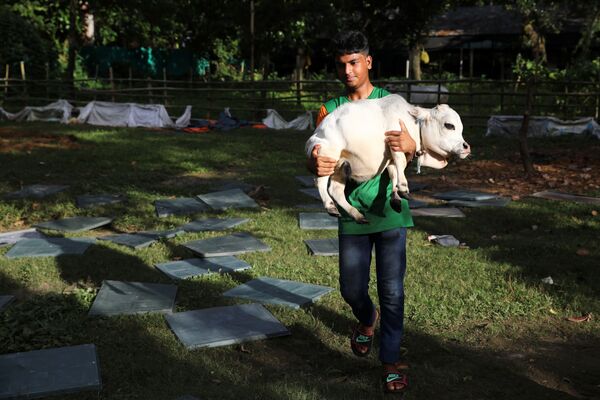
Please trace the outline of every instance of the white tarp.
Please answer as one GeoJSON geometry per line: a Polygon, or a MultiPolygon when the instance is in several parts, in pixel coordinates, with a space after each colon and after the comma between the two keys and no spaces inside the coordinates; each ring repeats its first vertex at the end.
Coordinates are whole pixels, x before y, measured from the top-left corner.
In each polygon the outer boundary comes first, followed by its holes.
{"type": "Polygon", "coordinates": [[[288,122],[276,111],[272,109],[267,109],[267,116],[262,120],[263,124],[270,128],[275,129],[294,129],[299,130],[314,129],[314,126],[311,112],[309,111],[288,122]]]}
{"type": "MultiPolygon", "coordinates": [[[[558,136],[572,134],[590,134],[600,138],[600,125],[591,117],[574,120],[562,120],[552,117],[534,116],[530,118],[528,133],[528,137],[541,137],[558,136]]],[[[490,117],[487,123],[487,127],[486,136],[517,136],[521,127],[523,116],[507,115],[500,115],[490,117]]]]}
{"type": "Polygon", "coordinates": [[[410,97],[408,94],[406,84],[387,84],[383,87],[390,92],[401,95],[404,98],[411,104],[448,104],[449,92],[448,88],[442,85],[438,86],[439,85],[410,85],[410,97]],[[439,100],[438,97],[438,89],[439,91],[439,100]]]}
{"type": "Polygon", "coordinates": [[[121,127],[185,127],[189,125],[191,114],[191,106],[187,106],[183,114],[174,123],[163,105],[155,104],[117,103],[96,101],[92,101],[82,108],[77,119],[79,123],[86,123],[94,125],[121,127]]]}
{"type": "Polygon", "coordinates": [[[16,113],[9,113],[0,107],[0,120],[5,120],[21,122],[26,121],[47,121],[67,123],[71,115],[73,106],[65,100],[57,100],[59,101],[40,107],[33,107],[29,106],[25,107],[20,111],[16,113]]]}

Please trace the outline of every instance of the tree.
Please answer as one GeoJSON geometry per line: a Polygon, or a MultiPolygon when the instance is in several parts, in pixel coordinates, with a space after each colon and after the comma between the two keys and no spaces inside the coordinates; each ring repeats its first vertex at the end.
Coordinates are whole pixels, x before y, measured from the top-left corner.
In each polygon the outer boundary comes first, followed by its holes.
{"type": "Polygon", "coordinates": [[[7,7],[0,7],[0,36],[3,40],[0,44],[0,59],[2,63],[14,66],[23,60],[27,67],[27,72],[29,77],[38,78],[45,78],[46,65],[50,66],[54,65],[56,58],[50,43],[44,40],[34,26],[18,15],[12,12],[7,7]]]}

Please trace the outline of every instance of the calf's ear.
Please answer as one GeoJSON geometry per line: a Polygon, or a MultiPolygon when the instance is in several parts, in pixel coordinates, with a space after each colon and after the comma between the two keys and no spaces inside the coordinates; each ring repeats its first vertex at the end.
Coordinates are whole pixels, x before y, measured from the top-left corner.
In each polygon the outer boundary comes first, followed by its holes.
{"type": "Polygon", "coordinates": [[[424,121],[429,119],[431,115],[429,110],[422,108],[418,106],[413,106],[408,111],[411,116],[417,121],[424,121]]]}

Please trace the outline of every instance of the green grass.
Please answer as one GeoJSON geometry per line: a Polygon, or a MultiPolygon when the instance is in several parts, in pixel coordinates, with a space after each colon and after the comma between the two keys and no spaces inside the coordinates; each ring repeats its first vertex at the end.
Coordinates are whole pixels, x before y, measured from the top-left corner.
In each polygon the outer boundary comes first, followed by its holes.
{"type": "MultiPolygon", "coordinates": [[[[161,315],[90,318],[86,314],[103,279],[170,283],[152,264],[192,255],[180,245],[186,241],[223,235],[215,232],[188,234],[136,251],[101,241],[83,255],[56,258],[8,259],[2,256],[8,249],[0,248],[0,294],[14,293],[19,299],[0,314],[0,354],[92,342],[98,347],[103,384],[100,399],[174,399],[188,392],[202,399],[368,399],[381,397],[379,365],[375,355],[363,361],[352,356],[347,339],[355,320],[338,292],[337,257],[309,257],[302,240],[335,236],[331,231],[301,231],[297,223],[297,204],[311,201],[298,192],[294,175],[305,175],[303,149],[308,132],[278,132],[246,129],[197,135],[138,129],[112,129],[32,123],[16,125],[0,124],[0,129],[56,135],[74,135],[80,146],[75,149],[35,149],[0,154],[0,193],[16,190],[22,185],[45,182],[71,185],[68,191],[44,200],[0,201],[0,230],[12,230],[53,218],[78,215],[114,216],[114,231],[172,228],[188,221],[193,217],[156,218],[152,200],[173,196],[190,196],[205,192],[219,180],[239,180],[268,187],[269,201],[261,209],[202,214],[206,215],[251,217],[251,222],[235,230],[249,231],[272,247],[271,252],[240,255],[254,267],[241,273],[205,277],[178,283],[177,312],[244,302],[220,296],[224,291],[257,276],[269,276],[331,286],[337,289],[305,310],[266,306],[292,332],[292,336],[219,348],[187,351],[177,340],[161,315]],[[106,192],[127,194],[129,201],[124,204],[83,211],[75,208],[75,195],[106,192]]],[[[411,365],[411,387],[406,399],[571,398],[571,387],[588,396],[598,395],[599,367],[566,371],[565,358],[574,363],[586,361],[581,349],[599,350],[600,266],[600,217],[592,215],[592,206],[525,198],[502,209],[465,209],[465,219],[418,218],[408,237],[408,270],[406,280],[406,356],[411,365]],[[546,367],[538,366],[543,378],[506,355],[565,344],[546,367]],[[471,249],[449,249],[429,245],[426,235],[450,233],[469,245],[471,249]],[[592,312],[596,318],[586,324],[571,324],[563,318],[592,312]],[[568,377],[570,384],[544,383],[544,377],[557,375],[558,382],[568,377]],[[542,285],[540,279],[550,274],[557,285],[542,285]],[[589,256],[576,256],[577,248],[589,248],[589,256]]],[[[483,150],[478,157],[497,158],[513,143],[470,136],[470,145],[483,150]]],[[[548,141],[553,146],[582,146],[590,143],[574,138],[570,141],[548,141]]],[[[66,399],[95,399],[96,393],[62,395],[66,399]]],[[[370,285],[375,297],[375,274],[370,285]]]]}

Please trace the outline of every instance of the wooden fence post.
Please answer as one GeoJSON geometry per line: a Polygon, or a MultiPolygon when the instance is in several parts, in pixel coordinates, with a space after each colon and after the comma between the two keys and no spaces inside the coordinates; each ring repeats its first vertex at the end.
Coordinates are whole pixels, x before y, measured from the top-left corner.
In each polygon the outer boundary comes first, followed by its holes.
{"type": "Polygon", "coordinates": [[[500,113],[503,114],[504,112],[504,83],[501,79],[500,84],[500,113]]]}
{"type": "Polygon", "coordinates": [[[115,102],[115,98],[114,94],[115,86],[114,81],[113,70],[112,66],[113,65],[109,66],[109,81],[111,89],[111,101],[114,102],[115,102]]]}
{"type": "Polygon", "coordinates": [[[27,95],[28,90],[27,89],[26,75],[25,64],[23,60],[22,62],[21,60],[20,65],[21,78],[23,82],[23,94],[26,95],[27,95]]]}
{"type": "Polygon", "coordinates": [[[4,87],[5,97],[7,96],[8,90],[8,82],[9,78],[10,66],[9,64],[6,64],[5,69],[5,78],[4,87]]]}
{"type": "Polygon", "coordinates": [[[147,101],[151,104],[153,103],[152,90],[152,82],[151,77],[147,77],[147,86],[149,90],[148,89],[149,101],[147,101]]]}
{"type": "Polygon", "coordinates": [[[50,99],[49,86],[49,64],[47,61],[45,64],[45,77],[46,81],[45,86],[46,98],[49,99],[50,99]]]}
{"type": "Polygon", "coordinates": [[[167,89],[166,91],[167,84],[167,80],[166,69],[164,66],[162,70],[163,74],[163,103],[166,107],[167,105],[167,89]]]}
{"type": "Polygon", "coordinates": [[[94,86],[94,101],[98,100],[97,99],[98,81],[99,70],[99,66],[97,64],[95,67],[94,86]]]}
{"type": "Polygon", "coordinates": [[[296,101],[298,106],[302,105],[301,104],[301,92],[302,88],[301,84],[302,74],[302,70],[297,68],[295,73],[296,79],[296,101]]]}

